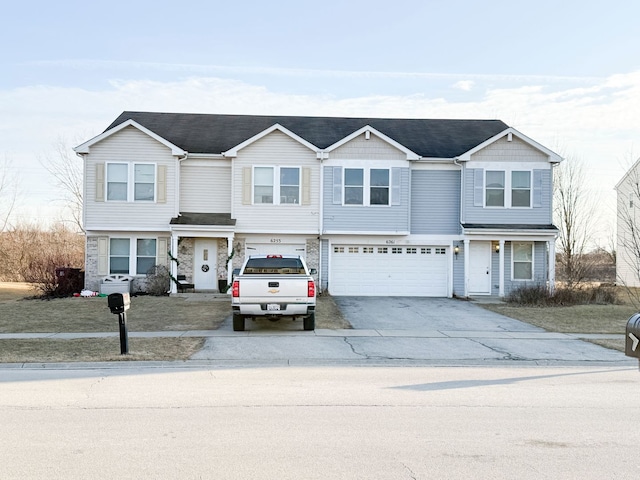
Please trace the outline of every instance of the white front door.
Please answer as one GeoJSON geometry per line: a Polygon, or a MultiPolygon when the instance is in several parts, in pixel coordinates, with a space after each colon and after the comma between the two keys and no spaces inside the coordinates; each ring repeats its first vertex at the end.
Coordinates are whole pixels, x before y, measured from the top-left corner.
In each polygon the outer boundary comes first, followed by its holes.
{"type": "Polygon", "coordinates": [[[469,245],[469,294],[472,295],[476,294],[487,295],[491,293],[491,242],[471,241],[469,245]]]}
{"type": "Polygon", "coordinates": [[[210,239],[198,239],[195,240],[194,259],[194,288],[197,290],[213,290],[218,288],[217,281],[217,241],[210,239]]]}

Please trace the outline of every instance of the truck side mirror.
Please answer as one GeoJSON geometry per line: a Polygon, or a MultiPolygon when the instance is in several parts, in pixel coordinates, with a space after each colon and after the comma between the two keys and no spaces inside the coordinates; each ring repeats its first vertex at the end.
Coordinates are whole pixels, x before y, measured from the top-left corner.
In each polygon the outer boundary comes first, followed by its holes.
{"type": "Polygon", "coordinates": [[[312,275],[316,275],[317,273],[317,269],[313,268],[311,268],[309,272],[311,276],[312,275]]]}
{"type": "Polygon", "coordinates": [[[116,314],[124,313],[125,311],[129,310],[130,306],[130,293],[113,293],[108,295],[108,305],[111,311],[111,313],[116,314]]]}

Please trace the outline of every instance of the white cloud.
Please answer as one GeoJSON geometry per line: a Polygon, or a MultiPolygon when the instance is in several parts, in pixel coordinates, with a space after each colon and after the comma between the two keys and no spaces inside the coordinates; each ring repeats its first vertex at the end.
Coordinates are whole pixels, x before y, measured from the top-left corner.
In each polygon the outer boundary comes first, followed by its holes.
{"type": "Polygon", "coordinates": [[[470,91],[474,88],[475,84],[476,83],[472,80],[460,80],[453,85],[453,88],[458,89],[464,91],[470,91]]]}

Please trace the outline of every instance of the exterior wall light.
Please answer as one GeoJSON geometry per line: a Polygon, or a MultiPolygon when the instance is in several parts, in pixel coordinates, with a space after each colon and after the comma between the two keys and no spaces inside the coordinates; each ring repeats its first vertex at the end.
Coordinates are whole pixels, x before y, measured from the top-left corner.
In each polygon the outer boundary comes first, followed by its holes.
{"type": "Polygon", "coordinates": [[[459,247],[460,246],[456,245],[454,247],[454,253],[456,257],[457,257],[457,256],[459,252],[459,247]]]}
{"type": "Polygon", "coordinates": [[[500,245],[499,243],[495,245],[495,253],[499,253],[500,251],[500,245]]]}

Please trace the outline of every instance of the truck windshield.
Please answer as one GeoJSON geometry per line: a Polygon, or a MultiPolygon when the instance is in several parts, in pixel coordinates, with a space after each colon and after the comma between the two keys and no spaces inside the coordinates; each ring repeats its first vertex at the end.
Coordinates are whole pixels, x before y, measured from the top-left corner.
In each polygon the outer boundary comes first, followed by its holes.
{"type": "Polygon", "coordinates": [[[269,258],[252,258],[248,260],[243,273],[246,274],[306,274],[301,260],[298,258],[287,258],[271,257],[269,258]]]}

